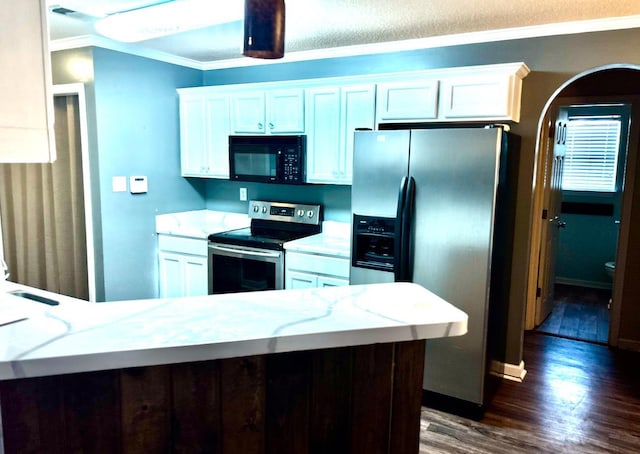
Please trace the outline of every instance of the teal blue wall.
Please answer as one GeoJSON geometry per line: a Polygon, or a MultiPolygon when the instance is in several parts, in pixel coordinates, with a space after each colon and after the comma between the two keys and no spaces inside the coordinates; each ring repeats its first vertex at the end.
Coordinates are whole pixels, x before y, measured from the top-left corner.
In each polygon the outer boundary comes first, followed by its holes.
{"type": "MultiPolygon", "coordinates": [[[[562,213],[562,222],[566,222],[566,227],[560,230],[559,235],[555,274],[557,282],[561,283],[599,288],[611,288],[612,282],[604,270],[604,263],[615,260],[618,236],[618,227],[614,222],[615,216],[583,214],[574,214],[562,213]]],[[[602,198],[582,196],[578,199],[565,196],[564,199],[586,203],[603,203],[602,198]]]]}
{"type": "Polygon", "coordinates": [[[247,213],[248,207],[248,202],[240,202],[239,197],[239,188],[243,187],[247,188],[248,200],[271,200],[304,203],[321,204],[324,209],[323,219],[344,222],[350,222],[350,213],[351,186],[323,185],[306,185],[302,186],[231,182],[224,180],[211,180],[207,182],[207,209],[247,213]]]}
{"type": "Polygon", "coordinates": [[[190,181],[180,177],[178,103],[176,88],[201,85],[203,72],[178,66],[98,48],[71,51],[54,52],[52,60],[54,83],[78,82],[68,70],[70,60],[80,57],[93,63],[93,79],[85,82],[87,95],[95,234],[96,250],[97,301],[150,298],[157,296],[157,265],[155,223],[155,214],[205,208],[203,181],[190,181]],[[126,176],[147,175],[150,191],[146,194],[112,193],[112,176],[126,176]]]}
{"type": "Polygon", "coordinates": [[[199,71],[99,48],[94,48],[94,70],[98,149],[100,174],[99,189],[101,204],[105,301],[156,297],[157,293],[157,258],[155,228],[155,214],[205,208],[201,181],[191,181],[180,177],[178,103],[176,88],[201,84],[203,74],[199,71]],[[149,190],[147,194],[112,193],[112,176],[147,175],[149,190]]]}

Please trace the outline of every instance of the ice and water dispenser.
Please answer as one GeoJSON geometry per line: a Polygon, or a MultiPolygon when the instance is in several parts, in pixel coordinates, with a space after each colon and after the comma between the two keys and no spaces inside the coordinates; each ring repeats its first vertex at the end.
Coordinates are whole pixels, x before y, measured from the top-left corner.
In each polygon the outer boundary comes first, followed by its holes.
{"type": "Polygon", "coordinates": [[[355,214],[353,221],[353,237],[352,266],[389,272],[393,272],[396,252],[396,243],[395,238],[396,222],[396,218],[391,218],[364,216],[355,214]]]}

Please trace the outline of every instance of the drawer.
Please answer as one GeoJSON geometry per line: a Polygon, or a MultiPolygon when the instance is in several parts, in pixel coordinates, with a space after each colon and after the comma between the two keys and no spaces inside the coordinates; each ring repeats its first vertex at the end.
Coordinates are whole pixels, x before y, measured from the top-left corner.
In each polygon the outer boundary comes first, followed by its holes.
{"type": "Polygon", "coordinates": [[[158,242],[159,250],[164,251],[171,251],[186,254],[202,256],[207,256],[208,252],[208,240],[182,237],[160,234],[158,236],[158,242]]]}
{"type": "Polygon", "coordinates": [[[343,258],[325,256],[292,252],[287,252],[285,256],[285,264],[286,268],[292,270],[332,276],[341,277],[348,279],[350,272],[350,260],[343,258]]]}

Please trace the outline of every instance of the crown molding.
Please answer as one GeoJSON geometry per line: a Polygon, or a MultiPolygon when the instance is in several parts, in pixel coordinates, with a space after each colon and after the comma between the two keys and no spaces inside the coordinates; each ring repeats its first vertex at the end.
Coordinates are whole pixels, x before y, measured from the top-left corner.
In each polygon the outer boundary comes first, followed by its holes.
{"type": "Polygon", "coordinates": [[[50,41],[50,50],[54,51],[91,46],[95,46],[201,70],[212,70],[266,65],[344,57],[348,57],[454,46],[551,36],[555,36],[626,29],[640,28],[640,15],[627,16],[558,23],[472,32],[397,41],[293,52],[286,53],[282,59],[272,60],[255,59],[247,57],[205,62],[190,59],[132,44],[118,42],[95,35],[88,35],[50,41]]]}
{"type": "Polygon", "coordinates": [[[50,52],[86,47],[99,47],[168,63],[200,70],[205,70],[203,62],[178,56],[172,54],[151,49],[139,45],[120,42],[96,35],[83,35],[75,37],[54,40],[50,40],[49,47],[50,52]]]}

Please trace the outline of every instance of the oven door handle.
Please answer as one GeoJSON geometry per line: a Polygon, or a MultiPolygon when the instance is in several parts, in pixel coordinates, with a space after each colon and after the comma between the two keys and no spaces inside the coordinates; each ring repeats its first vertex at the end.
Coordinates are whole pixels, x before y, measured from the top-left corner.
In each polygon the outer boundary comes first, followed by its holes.
{"type": "Polygon", "coordinates": [[[266,252],[243,249],[230,248],[217,245],[210,245],[209,248],[218,251],[236,254],[240,254],[244,256],[266,257],[269,258],[279,258],[282,252],[266,252]]]}

